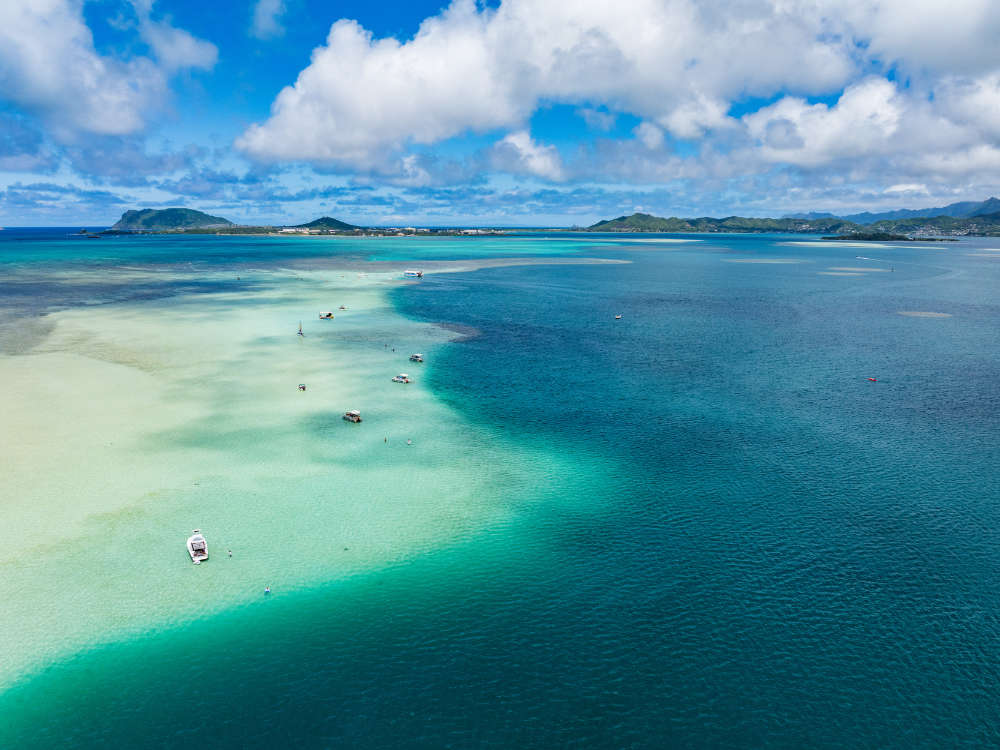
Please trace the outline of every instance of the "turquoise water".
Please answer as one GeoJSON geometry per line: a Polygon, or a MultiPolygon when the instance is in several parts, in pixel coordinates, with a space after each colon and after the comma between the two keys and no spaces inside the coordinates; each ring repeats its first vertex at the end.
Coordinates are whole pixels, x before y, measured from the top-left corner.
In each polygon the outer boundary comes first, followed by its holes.
{"type": "MultiPolygon", "coordinates": [[[[426,377],[436,397],[494,442],[474,471],[503,478],[503,455],[517,455],[530,482],[490,482],[481,502],[512,510],[474,532],[387,566],[85,651],[24,679],[0,696],[0,746],[172,746],[199,741],[219,747],[514,747],[979,747],[1000,742],[1000,624],[998,620],[1000,407],[999,258],[986,257],[997,243],[983,240],[927,248],[787,245],[788,237],[725,236],[679,246],[529,239],[367,246],[338,246],[356,259],[583,253],[632,261],[629,265],[509,267],[433,276],[391,292],[397,311],[416,320],[457,324],[468,336],[437,348],[426,377]],[[951,317],[914,317],[900,312],[941,313],[951,317]]],[[[266,240],[198,238],[171,252],[169,238],[157,238],[133,257],[145,264],[191,262],[213,265],[275,262],[266,240]]],[[[274,241],[280,262],[308,265],[327,261],[299,241],[274,241]]],[[[101,263],[82,251],[58,262],[101,263]]],[[[154,293],[198,294],[202,289],[166,287],[154,293]]]]}

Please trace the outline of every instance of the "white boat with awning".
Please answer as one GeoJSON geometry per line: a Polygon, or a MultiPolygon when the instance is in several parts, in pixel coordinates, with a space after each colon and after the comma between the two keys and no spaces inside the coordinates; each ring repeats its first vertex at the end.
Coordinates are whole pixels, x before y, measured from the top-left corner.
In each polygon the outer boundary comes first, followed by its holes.
{"type": "Polygon", "coordinates": [[[192,560],[195,564],[199,564],[204,560],[208,559],[208,551],[207,542],[199,529],[195,529],[192,536],[187,539],[187,548],[192,560]]]}

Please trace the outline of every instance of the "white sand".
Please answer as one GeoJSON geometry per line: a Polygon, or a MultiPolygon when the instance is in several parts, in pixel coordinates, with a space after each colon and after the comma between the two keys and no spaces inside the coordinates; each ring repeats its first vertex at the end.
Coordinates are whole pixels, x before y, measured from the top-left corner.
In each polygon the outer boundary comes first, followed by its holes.
{"type": "Polygon", "coordinates": [[[864,248],[868,249],[877,248],[891,248],[894,246],[872,242],[858,242],[844,241],[803,240],[799,241],[789,241],[776,244],[791,246],[816,247],[843,247],[864,248]]]}
{"type": "Polygon", "coordinates": [[[277,283],[257,292],[185,296],[152,302],[95,306],[57,313],[53,333],[27,355],[0,357],[0,379],[6,391],[4,421],[5,471],[1,472],[0,619],[0,685],[81,647],[180,623],[258,598],[266,584],[279,596],[284,592],[388,564],[477,531],[510,515],[517,497],[530,497],[539,477],[564,472],[549,455],[521,457],[499,437],[472,426],[434,398],[425,385],[436,347],[456,334],[398,317],[387,304],[382,289],[392,275],[297,272],[285,276],[255,273],[254,279],[277,283]],[[195,568],[183,544],[195,526],[208,537],[212,560],[195,568]],[[340,415],[352,407],[363,411],[361,425],[344,423],[340,415]],[[402,371],[413,374],[414,385],[391,384],[390,376],[402,371]],[[504,506],[489,505],[499,482],[507,491],[504,506]],[[407,362],[409,351],[425,352],[425,366],[407,362]],[[334,321],[317,320],[319,310],[336,310],[334,321]],[[294,334],[301,319],[306,337],[294,334]]]}
{"type": "Polygon", "coordinates": [[[806,261],[798,259],[783,259],[761,258],[739,259],[724,258],[724,262],[735,263],[758,264],[798,264],[806,261]]]}
{"type": "Polygon", "coordinates": [[[889,269],[874,267],[829,267],[829,271],[853,272],[870,273],[885,272],[889,272],[889,269]]]}

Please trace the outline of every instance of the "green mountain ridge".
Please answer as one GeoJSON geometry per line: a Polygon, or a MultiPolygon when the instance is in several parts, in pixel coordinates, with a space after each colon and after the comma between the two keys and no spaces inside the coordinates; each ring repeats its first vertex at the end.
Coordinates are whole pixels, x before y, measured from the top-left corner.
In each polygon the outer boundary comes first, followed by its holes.
{"type": "Polygon", "coordinates": [[[643,232],[698,233],[727,232],[762,233],[769,232],[818,234],[854,234],[874,232],[915,235],[1000,236],[1000,211],[993,213],[964,217],[939,216],[935,217],[911,217],[884,220],[864,225],[831,216],[805,219],[795,218],[751,218],[734,216],[723,218],[706,217],[685,219],[674,217],[666,218],[640,213],[599,222],[587,228],[587,231],[606,232],[643,232]]]}
{"type": "Polygon", "coordinates": [[[298,225],[292,225],[288,228],[303,229],[321,229],[350,230],[361,228],[328,216],[323,216],[307,223],[298,225]]]}
{"type": "Polygon", "coordinates": [[[224,218],[210,215],[195,209],[179,208],[130,210],[124,212],[120,220],[109,229],[113,231],[147,231],[170,230],[196,228],[218,228],[235,226],[232,222],[224,218]]]}

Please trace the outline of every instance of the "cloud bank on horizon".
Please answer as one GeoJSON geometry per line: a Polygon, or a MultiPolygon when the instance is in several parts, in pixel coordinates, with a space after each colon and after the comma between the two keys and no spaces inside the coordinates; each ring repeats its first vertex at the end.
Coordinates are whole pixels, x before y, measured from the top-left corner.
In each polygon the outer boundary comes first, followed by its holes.
{"type": "Polygon", "coordinates": [[[283,220],[330,212],[363,221],[582,221],[635,210],[682,215],[738,212],[755,215],[796,210],[847,210],[985,198],[1000,188],[1000,16],[992,0],[624,0],[620,2],[504,0],[497,5],[458,0],[441,10],[409,2],[374,15],[359,3],[353,18],[331,18],[328,4],[303,0],[257,0],[251,5],[221,3],[214,17],[190,0],[11,0],[0,9],[0,221],[24,224],[109,218],[124,205],[192,205],[249,219],[283,220]]]}

